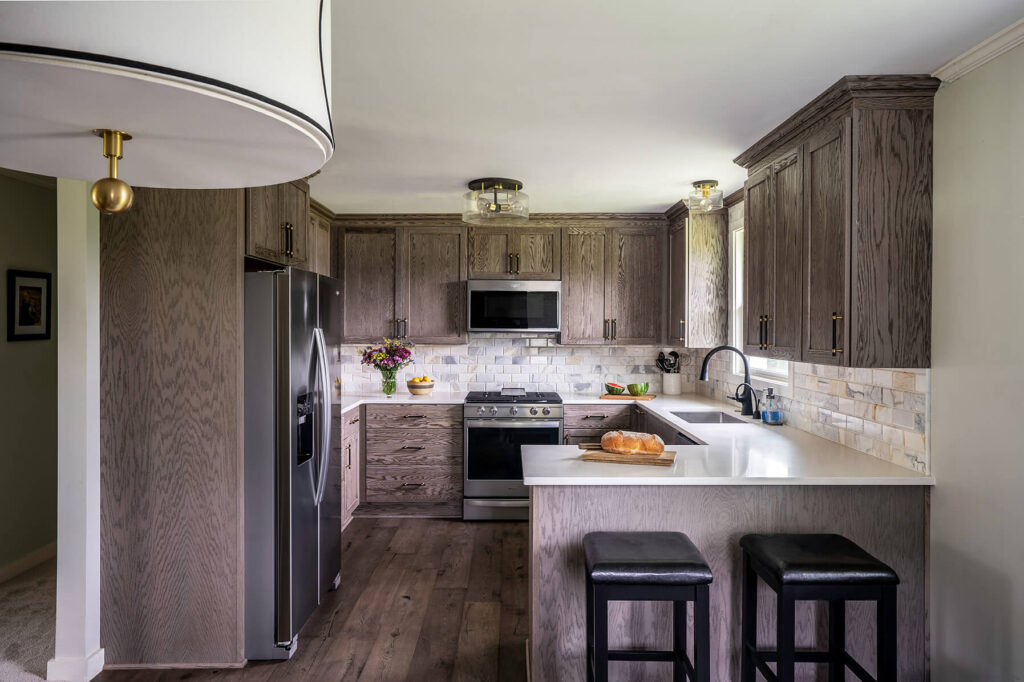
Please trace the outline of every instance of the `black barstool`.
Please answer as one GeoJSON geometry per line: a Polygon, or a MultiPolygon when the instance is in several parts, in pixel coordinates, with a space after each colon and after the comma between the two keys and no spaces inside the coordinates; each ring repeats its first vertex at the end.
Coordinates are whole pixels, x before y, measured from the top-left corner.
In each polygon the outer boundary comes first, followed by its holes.
{"type": "Polygon", "coordinates": [[[609,661],[650,661],[673,662],[673,682],[710,682],[710,636],[709,585],[712,581],[712,573],[705,559],[685,534],[673,532],[591,532],[584,537],[587,575],[587,679],[592,682],[607,682],[609,661]],[[608,650],[608,601],[673,601],[673,647],[671,651],[608,650]],[[692,662],[687,655],[687,602],[694,602],[694,655],[692,662]]]}
{"type": "Polygon", "coordinates": [[[757,670],[769,681],[793,682],[795,662],[829,663],[829,682],[843,682],[848,667],[859,679],[869,682],[895,682],[897,678],[897,629],[896,592],[899,578],[894,570],[843,536],[834,534],[750,534],[739,540],[743,549],[742,682],[755,682],[757,670]],[[847,600],[877,602],[877,678],[872,678],[861,665],[845,651],[845,604],[847,600]],[[827,651],[795,651],[795,603],[799,600],[825,600],[829,602],[829,639],[827,651]],[[757,650],[757,577],[765,581],[777,594],[777,650],[757,650]],[[767,666],[768,662],[776,662],[776,673],[767,666]]]}

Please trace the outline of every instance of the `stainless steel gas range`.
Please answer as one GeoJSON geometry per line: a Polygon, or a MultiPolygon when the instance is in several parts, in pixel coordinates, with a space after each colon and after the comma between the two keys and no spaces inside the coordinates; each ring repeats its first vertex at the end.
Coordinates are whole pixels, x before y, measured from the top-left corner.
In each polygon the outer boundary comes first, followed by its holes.
{"type": "Polygon", "coordinates": [[[467,520],[526,520],[528,516],[528,490],[523,483],[521,446],[531,444],[561,445],[563,432],[562,398],[555,392],[528,392],[520,388],[505,388],[498,392],[470,392],[466,397],[464,409],[464,495],[463,518],[467,520]]]}

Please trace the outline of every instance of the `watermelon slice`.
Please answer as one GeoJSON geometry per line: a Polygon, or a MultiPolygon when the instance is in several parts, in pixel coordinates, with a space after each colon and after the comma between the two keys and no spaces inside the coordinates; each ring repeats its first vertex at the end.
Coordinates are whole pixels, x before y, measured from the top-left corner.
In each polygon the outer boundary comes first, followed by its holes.
{"type": "Polygon", "coordinates": [[[625,387],[621,385],[615,383],[609,382],[605,382],[605,388],[608,394],[615,395],[620,395],[625,391],[625,387]]]}

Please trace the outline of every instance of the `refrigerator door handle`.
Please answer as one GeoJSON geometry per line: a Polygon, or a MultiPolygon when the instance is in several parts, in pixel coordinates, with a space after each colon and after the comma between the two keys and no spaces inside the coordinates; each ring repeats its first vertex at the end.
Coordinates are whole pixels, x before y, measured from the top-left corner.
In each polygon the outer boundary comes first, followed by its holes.
{"type": "Polygon", "coordinates": [[[330,447],[331,406],[329,373],[326,344],[322,328],[314,328],[314,343],[316,347],[319,380],[321,396],[320,441],[318,476],[315,498],[317,506],[321,503],[326,492],[330,447]]]}

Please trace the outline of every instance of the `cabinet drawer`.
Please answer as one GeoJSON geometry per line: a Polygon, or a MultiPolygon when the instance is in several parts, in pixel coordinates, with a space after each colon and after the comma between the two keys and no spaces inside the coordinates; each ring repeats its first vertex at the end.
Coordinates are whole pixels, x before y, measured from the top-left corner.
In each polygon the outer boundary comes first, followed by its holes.
{"type": "Polygon", "coordinates": [[[462,496],[462,466],[366,466],[366,502],[406,502],[451,501],[460,500],[462,496]]]}
{"type": "Polygon", "coordinates": [[[368,405],[366,408],[367,432],[388,429],[421,429],[425,427],[444,428],[462,428],[462,415],[463,405],[368,405]]]}
{"type": "Polygon", "coordinates": [[[343,438],[347,439],[352,436],[356,436],[360,433],[361,419],[361,409],[357,407],[348,410],[341,415],[340,420],[343,438]]]}
{"type": "Polygon", "coordinates": [[[563,433],[563,443],[570,445],[577,445],[581,443],[599,443],[602,437],[607,431],[612,429],[565,429],[563,433]]]}
{"type": "Polygon", "coordinates": [[[407,429],[381,430],[374,431],[373,436],[367,440],[366,449],[367,465],[399,465],[404,466],[457,465],[463,460],[463,431],[455,429],[422,429],[412,433],[407,429]]]}
{"type": "Polygon", "coordinates": [[[579,428],[612,430],[615,429],[630,428],[632,423],[633,405],[580,405],[578,406],[564,406],[564,429],[579,428]]]}

